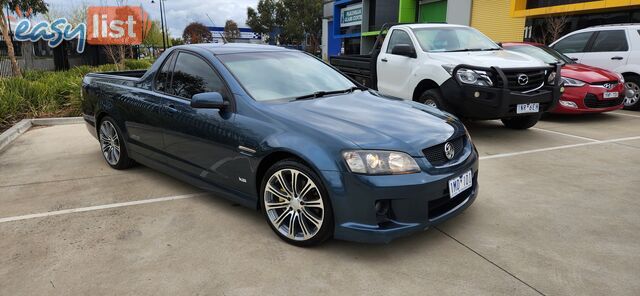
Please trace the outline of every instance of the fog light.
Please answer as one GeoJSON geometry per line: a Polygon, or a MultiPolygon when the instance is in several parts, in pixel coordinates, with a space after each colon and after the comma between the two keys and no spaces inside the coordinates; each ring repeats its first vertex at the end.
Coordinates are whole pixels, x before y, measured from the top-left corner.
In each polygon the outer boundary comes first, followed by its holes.
{"type": "Polygon", "coordinates": [[[477,90],[475,93],[474,91],[474,96],[475,98],[479,98],[480,96],[480,94],[477,90]]]}
{"type": "Polygon", "coordinates": [[[377,217],[378,216],[385,216],[388,214],[389,210],[389,201],[387,200],[377,200],[374,205],[377,217]]]}
{"type": "Polygon", "coordinates": [[[578,108],[577,104],[571,101],[559,100],[560,105],[564,106],[562,107],[573,108],[578,108]]]}

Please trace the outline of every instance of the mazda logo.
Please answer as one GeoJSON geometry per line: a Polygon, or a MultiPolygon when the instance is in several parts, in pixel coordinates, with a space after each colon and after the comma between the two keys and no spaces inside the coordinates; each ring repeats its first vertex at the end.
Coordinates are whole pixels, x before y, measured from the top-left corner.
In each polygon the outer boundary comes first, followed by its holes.
{"type": "Polygon", "coordinates": [[[452,144],[448,142],[444,144],[444,152],[446,157],[450,160],[454,158],[455,154],[455,150],[452,144]]]}
{"type": "Polygon", "coordinates": [[[524,74],[519,74],[517,77],[518,82],[519,84],[524,86],[524,85],[528,84],[529,80],[528,76],[524,74]]]}
{"type": "Polygon", "coordinates": [[[603,86],[607,89],[611,89],[616,85],[613,83],[605,83],[603,86]]]}

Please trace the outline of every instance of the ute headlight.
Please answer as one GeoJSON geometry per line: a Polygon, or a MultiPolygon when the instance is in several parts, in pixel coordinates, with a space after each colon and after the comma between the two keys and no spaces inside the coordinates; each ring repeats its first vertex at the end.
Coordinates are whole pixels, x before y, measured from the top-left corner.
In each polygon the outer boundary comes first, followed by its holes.
{"type": "Polygon", "coordinates": [[[555,80],[557,76],[557,75],[555,71],[550,73],[547,79],[547,84],[549,85],[553,85],[555,84],[555,80]]]}
{"type": "Polygon", "coordinates": [[[351,172],[360,174],[377,175],[384,175],[403,174],[416,173],[421,170],[414,159],[406,153],[393,151],[356,150],[358,151],[349,151],[343,152],[343,156],[351,172]]]}
{"type": "Polygon", "coordinates": [[[456,71],[456,75],[459,81],[465,84],[468,84],[482,86],[493,86],[493,83],[491,79],[485,71],[467,69],[465,68],[461,68],[456,71]]]}
{"type": "Polygon", "coordinates": [[[456,66],[457,65],[448,64],[444,64],[446,65],[442,65],[442,66],[445,70],[446,71],[450,74],[448,75],[453,75],[453,70],[456,66]]]}
{"type": "Polygon", "coordinates": [[[573,87],[580,87],[585,85],[586,83],[582,81],[579,80],[566,77],[562,76],[564,77],[561,77],[561,80],[564,85],[564,86],[573,87]]]}

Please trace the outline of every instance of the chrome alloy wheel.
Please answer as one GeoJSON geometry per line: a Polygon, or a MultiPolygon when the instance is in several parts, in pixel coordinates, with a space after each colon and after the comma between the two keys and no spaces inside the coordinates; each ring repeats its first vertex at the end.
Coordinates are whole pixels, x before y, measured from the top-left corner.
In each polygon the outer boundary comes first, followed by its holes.
{"type": "Polygon", "coordinates": [[[282,169],[273,173],[266,183],[264,191],[263,206],[271,223],[280,234],[287,237],[292,240],[303,241],[313,238],[320,230],[323,224],[325,214],[325,210],[321,194],[315,183],[306,175],[300,171],[295,169],[282,169]]]}
{"type": "Polygon", "coordinates": [[[103,155],[105,159],[109,164],[113,166],[117,165],[120,159],[120,153],[121,149],[120,142],[116,129],[110,121],[106,120],[102,122],[100,127],[99,134],[100,143],[103,155]]]}
{"type": "Polygon", "coordinates": [[[640,99],[640,86],[637,84],[633,82],[626,82],[625,84],[626,88],[631,90],[634,91],[634,92],[633,96],[629,97],[625,97],[624,101],[624,105],[627,106],[631,106],[637,103],[640,99]]]}

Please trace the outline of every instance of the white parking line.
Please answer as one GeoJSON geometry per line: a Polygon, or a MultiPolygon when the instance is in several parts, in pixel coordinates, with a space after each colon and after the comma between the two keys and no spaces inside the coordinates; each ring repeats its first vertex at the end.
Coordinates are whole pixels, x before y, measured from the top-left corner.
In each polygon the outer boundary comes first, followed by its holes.
{"type": "Polygon", "coordinates": [[[196,193],[194,194],[190,194],[157,198],[110,204],[86,207],[80,208],[68,209],[56,211],[32,214],[17,216],[12,217],[0,218],[0,223],[3,223],[17,221],[45,217],[61,215],[75,213],[91,211],[109,209],[137,205],[145,204],[168,201],[184,199],[205,195],[208,193],[196,193]]]}
{"type": "MultiPolygon", "coordinates": [[[[86,207],[39,213],[10,217],[0,218],[0,223],[12,222],[30,219],[61,215],[84,212],[108,209],[123,207],[146,204],[168,201],[186,199],[206,195],[210,193],[203,192],[199,193],[165,197],[141,200],[86,207]]],[[[586,146],[634,140],[640,140],[640,136],[633,136],[635,137],[630,137],[605,140],[597,140],[585,138],[591,142],[536,149],[510,153],[497,154],[495,155],[481,156],[479,160],[484,160],[508,157],[541,152],[565,149],[586,146]]],[[[579,137],[573,135],[565,134],[566,136],[579,137]]],[[[543,130],[548,132],[557,133],[552,131],[543,130]]]]}
{"type": "Polygon", "coordinates": [[[610,114],[613,114],[626,116],[631,117],[640,118],[640,115],[630,114],[619,112],[610,112],[610,114]]]}
{"type": "Polygon", "coordinates": [[[592,142],[596,142],[600,140],[598,140],[591,138],[574,135],[545,129],[532,127],[532,128],[529,129],[546,132],[569,137],[585,140],[592,142]]]}
{"type": "Polygon", "coordinates": [[[640,136],[634,136],[636,137],[618,138],[619,139],[602,140],[591,142],[575,144],[558,146],[545,148],[535,149],[517,152],[483,156],[480,157],[480,160],[486,160],[490,159],[501,158],[534,153],[565,149],[585,146],[596,145],[626,141],[635,140],[639,140],[640,136]]]}

